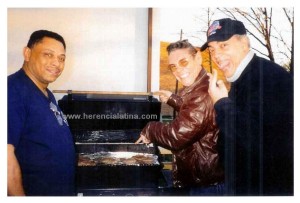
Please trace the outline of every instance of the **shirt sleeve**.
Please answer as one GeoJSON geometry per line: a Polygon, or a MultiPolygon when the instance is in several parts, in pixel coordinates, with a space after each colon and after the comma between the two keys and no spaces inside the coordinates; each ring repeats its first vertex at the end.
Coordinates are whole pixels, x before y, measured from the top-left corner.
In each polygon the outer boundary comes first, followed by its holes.
{"type": "Polygon", "coordinates": [[[8,109],[7,113],[8,119],[8,131],[7,144],[11,144],[15,146],[15,148],[18,144],[24,128],[25,121],[26,115],[26,111],[24,103],[24,99],[21,98],[20,93],[17,89],[16,87],[11,84],[8,83],[8,109]]]}

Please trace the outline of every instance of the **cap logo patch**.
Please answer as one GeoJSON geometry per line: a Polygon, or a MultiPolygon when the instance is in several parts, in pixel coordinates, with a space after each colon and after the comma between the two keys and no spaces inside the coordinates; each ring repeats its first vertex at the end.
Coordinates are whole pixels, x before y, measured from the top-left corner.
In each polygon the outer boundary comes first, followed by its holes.
{"type": "Polygon", "coordinates": [[[210,36],[216,33],[217,30],[222,28],[223,27],[219,25],[219,21],[214,21],[209,28],[207,34],[207,36],[210,36]]]}

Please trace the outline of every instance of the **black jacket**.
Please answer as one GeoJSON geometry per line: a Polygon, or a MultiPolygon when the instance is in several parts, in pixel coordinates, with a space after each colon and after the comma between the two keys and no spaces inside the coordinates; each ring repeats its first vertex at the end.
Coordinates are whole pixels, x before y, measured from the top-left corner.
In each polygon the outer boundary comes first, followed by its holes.
{"type": "Polygon", "coordinates": [[[217,123],[221,132],[220,138],[219,138],[221,154],[224,154],[223,161],[225,168],[225,181],[229,195],[293,195],[293,81],[291,75],[281,67],[274,63],[255,55],[236,82],[232,82],[229,94],[229,98],[224,98],[220,100],[214,105],[217,113],[217,123]]]}

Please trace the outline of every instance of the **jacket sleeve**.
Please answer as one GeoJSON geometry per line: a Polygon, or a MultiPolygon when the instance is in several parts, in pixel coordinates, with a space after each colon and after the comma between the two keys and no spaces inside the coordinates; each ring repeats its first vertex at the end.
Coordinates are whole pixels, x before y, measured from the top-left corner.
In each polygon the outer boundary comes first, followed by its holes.
{"type": "MultiPolygon", "coordinates": [[[[243,108],[237,108],[237,105],[229,98],[223,98],[215,104],[216,116],[216,120],[217,124],[221,131],[222,135],[227,142],[226,145],[237,145],[246,150],[250,150],[248,142],[241,142],[236,140],[242,140],[245,138],[250,137],[254,135],[258,135],[263,133],[259,123],[262,123],[262,116],[259,111],[259,107],[261,104],[257,101],[257,97],[253,96],[252,98],[249,98],[248,104],[251,103],[251,106],[249,105],[243,108]]],[[[257,94],[255,91],[251,94],[257,94]]]]}
{"type": "Polygon", "coordinates": [[[235,105],[234,104],[231,99],[227,98],[223,98],[216,102],[215,106],[214,106],[216,110],[216,121],[218,125],[218,126],[223,134],[223,136],[225,136],[230,139],[233,140],[235,136],[236,125],[235,120],[236,122],[236,112],[234,108],[235,105]]]}
{"type": "Polygon", "coordinates": [[[169,99],[168,98],[167,104],[175,109],[175,111],[177,111],[178,112],[182,104],[182,98],[179,96],[175,94],[172,94],[169,99]]]}
{"type": "Polygon", "coordinates": [[[179,150],[184,148],[188,145],[198,140],[206,134],[209,129],[215,127],[212,125],[214,117],[210,114],[214,114],[213,106],[208,94],[203,92],[195,94],[189,98],[186,98],[184,103],[183,103],[177,116],[171,123],[150,122],[146,125],[141,134],[147,137],[152,142],[157,144],[165,148],[172,150],[179,150]]]}

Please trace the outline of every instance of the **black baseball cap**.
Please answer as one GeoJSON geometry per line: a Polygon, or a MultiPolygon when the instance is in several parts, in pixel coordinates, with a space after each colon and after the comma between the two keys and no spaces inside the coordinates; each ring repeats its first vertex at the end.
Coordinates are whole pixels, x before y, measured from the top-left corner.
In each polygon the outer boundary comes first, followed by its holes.
{"type": "Polygon", "coordinates": [[[201,47],[201,51],[203,51],[208,47],[208,43],[214,41],[225,41],[231,38],[234,34],[242,35],[246,34],[246,29],[244,25],[241,21],[235,20],[228,18],[222,18],[224,19],[215,20],[210,26],[207,32],[207,42],[201,47]]]}

